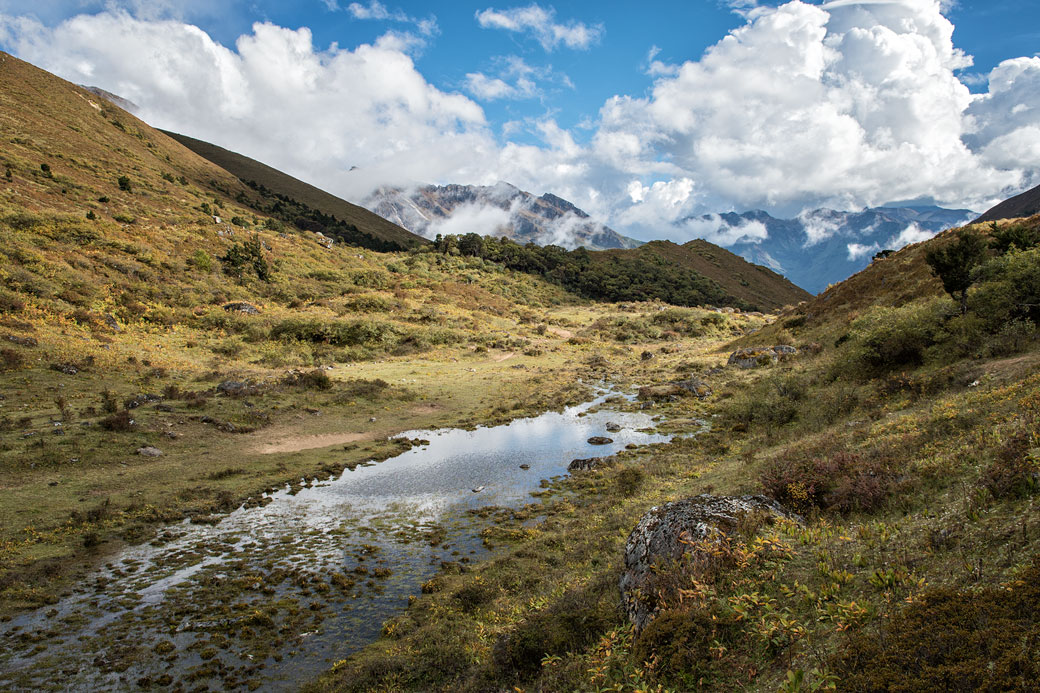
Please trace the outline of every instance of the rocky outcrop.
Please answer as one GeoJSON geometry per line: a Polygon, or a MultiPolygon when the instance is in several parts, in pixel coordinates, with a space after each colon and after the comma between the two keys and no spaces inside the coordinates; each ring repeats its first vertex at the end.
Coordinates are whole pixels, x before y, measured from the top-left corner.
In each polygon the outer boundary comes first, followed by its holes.
{"type": "Polygon", "coordinates": [[[778,345],[770,347],[753,347],[739,349],[731,354],[728,360],[729,365],[734,365],[740,368],[747,369],[775,364],[780,361],[786,360],[799,352],[796,347],[785,345],[778,345]]]}
{"type": "Polygon", "coordinates": [[[746,496],[734,497],[703,494],[699,496],[668,503],[651,508],[640,520],[628,537],[625,548],[625,568],[619,583],[625,610],[631,622],[640,630],[654,617],[657,591],[655,566],[676,562],[697,549],[690,544],[714,536],[718,533],[731,533],[744,515],[759,513],[801,521],[798,516],[788,512],[777,502],[763,496],[746,496]]]}

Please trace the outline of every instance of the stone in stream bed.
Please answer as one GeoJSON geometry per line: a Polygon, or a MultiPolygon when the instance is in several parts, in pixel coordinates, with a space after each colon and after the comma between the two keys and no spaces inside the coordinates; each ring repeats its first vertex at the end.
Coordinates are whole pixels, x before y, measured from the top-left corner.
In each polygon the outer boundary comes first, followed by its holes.
{"type": "Polygon", "coordinates": [[[530,465],[528,464],[521,464],[520,463],[519,468],[523,470],[527,470],[530,469],[530,465]]]}
{"type": "Polygon", "coordinates": [[[601,436],[595,436],[588,438],[587,443],[594,445],[605,445],[613,443],[613,439],[607,437],[601,436]]]}
{"type": "Polygon", "coordinates": [[[608,432],[618,432],[622,430],[622,428],[620,424],[613,422],[608,422],[605,427],[608,432]]]}

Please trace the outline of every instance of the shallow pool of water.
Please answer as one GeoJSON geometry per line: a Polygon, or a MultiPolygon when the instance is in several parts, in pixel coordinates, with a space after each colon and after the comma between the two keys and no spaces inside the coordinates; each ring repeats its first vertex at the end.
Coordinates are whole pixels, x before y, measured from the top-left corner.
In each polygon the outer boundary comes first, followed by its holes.
{"type": "Polygon", "coordinates": [[[544,480],[565,473],[571,459],[610,456],[629,444],[643,445],[668,441],[671,437],[652,433],[653,420],[647,414],[604,410],[600,407],[613,393],[605,393],[592,402],[495,427],[405,432],[400,437],[430,441],[383,462],[359,468],[292,494],[286,489],[264,498],[267,505],[234,511],[213,526],[183,523],[166,528],[155,543],[128,548],[61,603],[23,615],[4,625],[0,638],[0,684],[13,689],[56,690],[120,689],[223,690],[260,686],[265,690],[293,689],[377,637],[384,621],[405,608],[409,597],[447,561],[470,561],[486,555],[479,533],[489,522],[467,511],[484,506],[519,507],[544,480]],[[590,436],[610,436],[612,444],[589,445],[590,436]],[[619,424],[621,431],[606,432],[608,422],[619,424]]]}

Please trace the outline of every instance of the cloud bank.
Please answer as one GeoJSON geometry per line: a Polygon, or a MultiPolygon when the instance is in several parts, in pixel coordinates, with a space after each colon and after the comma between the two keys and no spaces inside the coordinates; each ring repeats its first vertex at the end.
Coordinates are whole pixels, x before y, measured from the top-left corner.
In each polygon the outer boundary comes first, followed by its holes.
{"type": "MultiPolygon", "coordinates": [[[[259,22],[230,49],[189,23],[113,10],[78,16],[52,26],[21,16],[0,14],[0,43],[16,55],[75,82],[100,86],[139,104],[146,121],[245,153],[353,200],[377,186],[448,182],[482,184],[505,180],[536,194],[553,191],[629,236],[682,239],[705,234],[722,241],[756,235],[758,229],[729,229],[685,221],[708,212],[762,208],[781,215],[819,207],[854,209],[898,199],[930,199],[949,206],[981,208],[1040,181],[1040,57],[1007,60],[989,73],[987,91],[974,96],[957,76],[972,60],[953,44],[953,26],[943,15],[940,0],[838,1],[817,5],[794,0],[775,8],[739,2],[745,22],[695,60],[664,65],[652,50],[641,69],[654,81],[646,96],[616,95],[606,100],[588,131],[568,131],[548,116],[534,125],[537,144],[498,140],[480,105],[467,96],[436,87],[417,69],[410,52],[426,38],[400,31],[352,49],[315,47],[310,33],[259,22]]],[[[533,37],[547,52],[563,47],[591,51],[605,29],[556,18],[554,10],[533,6],[477,12],[477,25],[533,37]]],[[[472,71],[458,81],[481,100],[534,97],[539,91],[531,74],[519,70],[492,75],[472,71]]],[[[396,18],[395,11],[377,2],[349,4],[353,16],[396,18]]],[[[831,233],[824,224],[813,231],[817,240],[831,233]]]]}

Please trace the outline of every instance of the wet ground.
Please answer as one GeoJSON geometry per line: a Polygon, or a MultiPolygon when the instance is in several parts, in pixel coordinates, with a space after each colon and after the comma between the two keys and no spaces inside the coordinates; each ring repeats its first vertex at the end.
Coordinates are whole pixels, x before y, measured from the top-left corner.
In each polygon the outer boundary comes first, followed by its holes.
{"type": "Polygon", "coordinates": [[[385,620],[400,612],[444,563],[464,563],[487,555],[480,533],[490,522],[482,508],[521,509],[545,480],[565,473],[571,459],[608,456],[627,446],[665,442],[671,437],[653,433],[651,417],[643,413],[611,411],[609,402],[624,403],[609,392],[589,403],[500,426],[473,430],[409,431],[401,437],[429,441],[384,462],[362,466],[322,483],[264,495],[259,506],[238,509],[213,524],[179,524],[166,528],[153,543],[129,548],[58,604],[27,613],[3,625],[0,635],[0,688],[18,690],[291,690],[377,637],[385,620]],[[590,445],[591,436],[610,436],[611,444],[590,445]],[[621,428],[608,433],[608,422],[621,428]]]}

